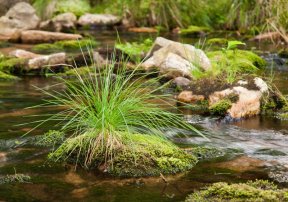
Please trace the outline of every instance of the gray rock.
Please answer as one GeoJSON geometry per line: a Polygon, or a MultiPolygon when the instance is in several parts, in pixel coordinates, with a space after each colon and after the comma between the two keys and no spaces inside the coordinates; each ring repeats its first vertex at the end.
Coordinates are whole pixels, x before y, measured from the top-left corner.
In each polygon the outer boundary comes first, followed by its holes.
{"type": "Polygon", "coordinates": [[[16,49],[16,50],[10,52],[9,55],[9,56],[19,58],[27,59],[31,59],[36,58],[42,56],[38,54],[35,54],[35,53],[20,49],[16,49]]]}
{"type": "Polygon", "coordinates": [[[24,43],[46,43],[64,40],[74,40],[81,39],[82,37],[81,35],[77,34],[71,34],[55,32],[42,31],[34,30],[29,30],[25,31],[22,31],[21,34],[21,41],[24,43]]]}
{"type": "Polygon", "coordinates": [[[0,20],[0,28],[3,34],[3,30],[11,30],[15,29],[22,30],[35,29],[38,25],[40,21],[40,19],[36,14],[36,12],[34,8],[29,4],[24,2],[20,2],[15,5],[11,8],[9,10],[6,14],[6,15],[1,17],[0,20]]]}
{"type": "Polygon", "coordinates": [[[74,29],[77,22],[77,18],[75,14],[71,13],[64,13],[56,16],[51,20],[44,21],[40,23],[40,29],[50,31],[55,31],[59,32],[64,30],[73,29],[74,29]]]}
{"type": "Polygon", "coordinates": [[[8,10],[16,4],[20,2],[29,2],[29,0],[0,0],[0,16],[1,16],[5,15],[8,10]]]}
{"type": "Polygon", "coordinates": [[[206,55],[202,50],[198,49],[191,45],[187,44],[183,44],[166,39],[158,36],[146,57],[148,59],[142,63],[141,67],[148,71],[153,68],[159,68],[160,72],[166,73],[171,70],[171,74],[174,74],[177,69],[177,74],[173,76],[174,78],[178,76],[185,76],[192,77],[191,71],[197,68],[199,68],[205,71],[211,68],[211,64],[210,61],[206,55]],[[180,73],[181,71],[182,75],[180,73]]]}
{"type": "Polygon", "coordinates": [[[188,79],[184,77],[177,77],[173,80],[172,84],[176,86],[177,87],[184,88],[188,88],[191,83],[192,82],[188,79]]]}
{"type": "Polygon", "coordinates": [[[85,14],[79,18],[78,23],[81,26],[92,26],[90,25],[99,26],[105,26],[114,25],[120,22],[122,20],[117,16],[116,16],[109,14],[92,14],[86,13],[88,14],[85,14]]]}
{"type": "Polygon", "coordinates": [[[58,53],[54,54],[41,56],[31,59],[28,61],[28,65],[26,69],[27,70],[33,70],[42,68],[48,66],[46,67],[52,66],[61,65],[65,64],[66,60],[66,54],[64,53],[58,53]]]}

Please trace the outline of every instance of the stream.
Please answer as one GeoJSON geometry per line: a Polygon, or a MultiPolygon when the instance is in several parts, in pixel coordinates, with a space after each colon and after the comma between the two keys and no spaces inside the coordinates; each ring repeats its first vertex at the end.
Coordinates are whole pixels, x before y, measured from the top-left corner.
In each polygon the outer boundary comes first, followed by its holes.
{"type": "MultiPolygon", "coordinates": [[[[31,175],[31,182],[27,183],[5,184],[0,184],[0,200],[43,201],[156,201],[183,201],[187,195],[197,189],[214,182],[224,181],[229,182],[243,182],[256,179],[268,179],[278,181],[280,186],[288,188],[288,120],[281,120],[271,115],[262,115],[233,123],[228,123],[215,117],[205,117],[193,114],[188,110],[183,111],[185,119],[198,128],[210,139],[208,140],[188,134],[178,135],[178,131],[167,131],[167,136],[171,137],[178,145],[187,147],[197,145],[215,147],[225,151],[225,155],[209,160],[201,161],[189,172],[173,176],[167,176],[168,183],[159,177],[150,178],[126,179],[112,178],[94,171],[88,172],[82,169],[58,164],[47,162],[46,157],[49,149],[38,147],[32,144],[35,137],[57,127],[56,123],[48,123],[43,125],[27,135],[22,136],[36,126],[31,122],[39,120],[39,115],[52,113],[58,109],[36,108],[25,108],[41,104],[47,96],[36,88],[43,88],[48,91],[60,90],[65,87],[56,84],[57,80],[53,78],[28,76],[18,81],[0,81],[0,176],[17,173],[31,175]]],[[[283,94],[288,94],[288,66],[275,53],[280,48],[270,43],[248,43],[247,48],[259,50],[261,54],[269,63],[267,70],[274,79],[275,84],[283,94]]],[[[95,32],[88,33],[100,41],[103,47],[112,46],[115,42],[116,32],[107,31],[95,32]]],[[[147,37],[147,34],[134,34],[120,33],[120,39],[131,41],[147,37]]],[[[199,38],[178,38],[168,35],[169,38],[192,44],[199,41],[199,38]]],[[[14,45],[0,51],[5,53],[20,47],[28,50],[32,47],[28,45],[14,45]]],[[[223,32],[218,35],[223,37],[223,32]]],[[[155,34],[150,36],[155,38],[155,34]]]]}

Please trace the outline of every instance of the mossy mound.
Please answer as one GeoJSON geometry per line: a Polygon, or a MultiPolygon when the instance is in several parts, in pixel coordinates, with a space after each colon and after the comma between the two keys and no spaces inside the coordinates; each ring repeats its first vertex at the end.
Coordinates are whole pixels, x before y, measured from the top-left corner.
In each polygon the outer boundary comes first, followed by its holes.
{"type": "Polygon", "coordinates": [[[185,171],[190,169],[197,163],[197,158],[194,156],[185,152],[179,148],[168,141],[160,137],[137,134],[131,136],[131,140],[126,139],[129,151],[124,151],[120,152],[115,156],[113,164],[108,170],[108,172],[114,175],[119,176],[127,176],[131,177],[146,176],[156,176],[160,174],[173,174],[185,171]]]}
{"type": "Polygon", "coordinates": [[[211,31],[210,28],[206,27],[203,27],[191,25],[192,26],[187,27],[189,28],[182,29],[180,30],[180,34],[183,35],[192,35],[196,34],[203,33],[211,31]]]}
{"type": "Polygon", "coordinates": [[[211,114],[216,115],[224,115],[228,112],[226,111],[231,108],[232,104],[231,100],[227,99],[223,99],[209,107],[209,110],[211,114]]]}
{"type": "Polygon", "coordinates": [[[68,77],[84,76],[89,74],[89,73],[93,72],[92,68],[90,67],[81,67],[77,68],[69,69],[70,70],[63,72],[65,73],[61,73],[57,74],[57,76],[68,77]]]}
{"type": "MultiPolygon", "coordinates": [[[[193,155],[187,153],[167,140],[157,136],[152,135],[134,134],[121,134],[122,146],[113,152],[113,157],[105,165],[107,172],[114,176],[129,177],[152,176],[157,176],[161,174],[173,174],[189,170],[197,163],[197,158],[193,155]]],[[[59,160],[59,156],[63,155],[62,150],[68,153],[73,152],[77,155],[77,163],[82,165],[81,158],[81,152],[75,150],[70,152],[68,148],[74,148],[71,144],[79,144],[79,141],[91,140],[86,138],[81,140],[64,141],[64,143],[54,152],[49,155],[50,160],[59,160]]],[[[99,159],[100,155],[104,158],[104,154],[102,155],[99,147],[99,151],[94,151],[99,157],[95,158],[95,161],[90,169],[103,167],[104,159],[99,159]]],[[[70,158],[71,162],[75,163],[75,159],[73,159],[71,154],[70,158]]],[[[78,148],[84,150],[83,148],[78,148]]]]}
{"type": "Polygon", "coordinates": [[[31,177],[27,175],[21,174],[16,174],[12,175],[8,175],[3,177],[0,177],[0,184],[4,184],[17,183],[29,183],[31,181],[31,177]]]}
{"type": "Polygon", "coordinates": [[[224,182],[216,183],[208,187],[204,190],[196,192],[190,195],[186,198],[185,202],[225,202],[223,201],[252,202],[281,201],[288,201],[288,190],[281,190],[277,188],[277,186],[270,182],[263,180],[258,180],[254,181],[249,181],[246,183],[232,184],[230,185],[224,182]]]}
{"type": "Polygon", "coordinates": [[[132,60],[136,62],[140,62],[141,60],[150,49],[153,43],[154,42],[150,39],[147,39],[142,42],[136,42],[128,43],[130,42],[124,43],[117,43],[115,47],[121,51],[129,56],[132,60]]]}
{"type": "Polygon", "coordinates": [[[63,52],[61,51],[68,52],[73,52],[77,51],[80,52],[81,50],[85,51],[91,48],[95,48],[98,44],[95,40],[85,39],[81,40],[69,40],[59,41],[51,44],[49,43],[40,44],[36,45],[32,48],[32,51],[37,52],[35,53],[48,54],[58,52],[63,52]]]}
{"type": "Polygon", "coordinates": [[[265,67],[266,63],[266,61],[259,56],[254,53],[250,51],[242,50],[228,50],[224,51],[216,51],[208,52],[206,53],[208,57],[211,61],[213,65],[219,66],[223,66],[224,64],[228,68],[232,66],[237,66],[239,70],[239,71],[250,72],[254,72],[265,67]]]}
{"type": "Polygon", "coordinates": [[[225,38],[210,38],[212,39],[208,39],[207,42],[208,45],[215,45],[213,44],[218,45],[224,45],[228,43],[228,40],[225,38]]]}
{"type": "Polygon", "coordinates": [[[24,59],[19,58],[1,57],[0,60],[0,79],[3,80],[14,80],[19,78],[11,74],[17,73],[18,74],[25,70],[26,60],[24,59]]]}

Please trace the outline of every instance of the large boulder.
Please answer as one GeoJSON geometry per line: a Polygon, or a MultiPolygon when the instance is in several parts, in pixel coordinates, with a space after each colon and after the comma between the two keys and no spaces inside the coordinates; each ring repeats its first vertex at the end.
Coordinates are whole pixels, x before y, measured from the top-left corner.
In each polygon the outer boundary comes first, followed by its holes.
{"type": "Polygon", "coordinates": [[[38,28],[37,27],[40,21],[40,19],[36,14],[36,12],[34,8],[29,4],[24,2],[20,2],[11,8],[9,10],[6,14],[6,15],[1,17],[0,20],[0,25],[1,35],[8,36],[9,36],[13,33],[14,34],[20,30],[26,30],[38,28]]]}
{"type": "Polygon", "coordinates": [[[21,41],[24,43],[32,44],[41,43],[47,43],[64,40],[77,40],[82,38],[82,36],[78,34],[72,34],[53,32],[44,31],[32,30],[28,30],[26,31],[22,31],[21,34],[21,41]]]}
{"type": "Polygon", "coordinates": [[[29,2],[29,0],[0,0],[0,17],[6,14],[7,11],[16,4],[20,2],[29,2]]]}
{"type": "Polygon", "coordinates": [[[78,23],[81,26],[109,26],[114,25],[118,23],[120,23],[121,19],[117,16],[116,16],[109,14],[92,14],[89,13],[85,14],[79,18],[78,23]]]}
{"type": "Polygon", "coordinates": [[[53,19],[45,21],[40,23],[40,29],[50,31],[57,31],[57,32],[74,29],[77,22],[77,18],[75,14],[71,13],[64,13],[54,17],[53,19]]]}
{"type": "Polygon", "coordinates": [[[187,77],[192,77],[192,70],[196,69],[197,66],[201,70],[205,71],[211,68],[211,64],[210,61],[206,55],[202,50],[198,49],[193,46],[188,44],[184,44],[166,39],[162,37],[157,37],[150,51],[146,56],[147,60],[143,62],[141,66],[146,70],[155,68],[159,68],[160,72],[167,74],[167,70],[172,70],[174,73],[177,68],[177,76],[181,75],[187,77]]]}

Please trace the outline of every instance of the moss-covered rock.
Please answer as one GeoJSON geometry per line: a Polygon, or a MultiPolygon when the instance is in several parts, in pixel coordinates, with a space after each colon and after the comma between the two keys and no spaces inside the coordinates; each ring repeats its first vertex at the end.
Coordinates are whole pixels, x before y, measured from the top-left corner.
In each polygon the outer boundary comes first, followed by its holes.
{"type": "Polygon", "coordinates": [[[95,40],[85,39],[81,40],[69,40],[59,41],[51,44],[47,43],[35,45],[32,49],[33,51],[38,53],[47,54],[52,53],[65,51],[66,52],[74,52],[76,51],[80,52],[81,50],[86,51],[86,50],[91,48],[95,48],[98,44],[95,40]]]}
{"type": "Polygon", "coordinates": [[[281,201],[288,201],[288,190],[286,189],[281,190],[277,188],[277,186],[270,182],[263,180],[258,180],[254,181],[249,181],[246,183],[233,184],[229,185],[228,183],[223,182],[215,183],[212,185],[201,191],[198,191],[190,195],[186,198],[185,202],[225,202],[223,201],[252,202],[281,201]]]}
{"type": "Polygon", "coordinates": [[[222,150],[217,148],[210,147],[197,146],[190,148],[189,148],[185,150],[187,152],[194,155],[195,156],[200,160],[206,160],[215,158],[226,155],[224,154],[226,153],[222,150]]]}
{"type": "Polygon", "coordinates": [[[227,114],[227,110],[231,108],[232,104],[232,101],[229,99],[225,99],[221,100],[214,104],[209,107],[209,110],[211,114],[216,115],[223,115],[227,114]]]}
{"type": "Polygon", "coordinates": [[[69,77],[80,76],[88,75],[89,73],[93,72],[92,68],[90,67],[81,67],[77,68],[74,68],[64,72],[64,73],[57,74],[58,76],[62,76],[66,77],[65,76],[69,77]]]}
{"type": "Polygon", "coordinates": [[[192,26],[188,26],[190,27],[184,29],[180,29],[180,34],[183,35],[190,35],[202,33],[209,32],[210,30],[211,29],[207,27],[203,27],[191,25],[192,26]]]}
{"type": "MultiPolygon", "coordinates": [[[[115,150],[105,165],[103,165],[105,154],[102,154],[103,151],[99,148],[93,152],[102,158],[101,159],[97,158],[95,160],[91,165],[90,169],[97,168],[101,170],[103,169],[113,176],[129,177],[152,176],[157,176],[161,174],[173,174],[191,169],[197,162],[197,158],[193,155],[189,154],[167,140],[155,135],[131,134],[127,135],[123,133],[121,136],[122,146],[115,150]]],[[[75,152],[74,158],[71,154],[68,160],[81,165],[84,163],[85,159],[80,152],[75,149],[75,145],[78,145],[80,140],[71,139],[71,141],[65,141],[56,151],[49,154],[49,159],[54,160],[61,160],[62,158],[63,151],[74,154],[75,152]],[[69,148],[73,148],[73,151],[70,151],[69,148]]],[[[82,139],[82,145],[83,144],[84,139],[82,139]]],[[[82,147],[77,149],[83,149],[82,147]]],[[[67,161],[67,158],[63,159],[67,161]]]]}
{"type": "Polygon", "coordinates": [[[128,150],[120,151],[114,158],[113,167],[111,164],[109,167],[108,172],[114,175],[119,176],[127,176],[131,177],[146,176],[156,176],[160,174],[173,174],[191,169],[197,162],[197,158],[193,155],[187,153],[163,138],[155,136],[136,134],[131,136],[131,140],[127,139],[126,143],[128,150]]]}

